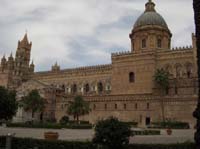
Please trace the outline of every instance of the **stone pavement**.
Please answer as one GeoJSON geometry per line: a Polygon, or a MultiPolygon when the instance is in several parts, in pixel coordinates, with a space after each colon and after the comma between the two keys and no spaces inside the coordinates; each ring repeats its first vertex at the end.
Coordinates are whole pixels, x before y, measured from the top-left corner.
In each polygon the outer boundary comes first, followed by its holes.
{"type": "MultiPolygon", "coordinates": [[[[16,137],[27,138],[31,138],[44,139],[44,132],[50,132],[48,131],[54,132],[58,132],[59,134],[59,139],[62,140],[77,140],[82,141],[87,140],[91,140],[94,134],[94,131],[91,129],[87,130],[65,129],[41,129],[21,128],[8,128],[0,127],[0,136],[2,135],[6,135],[9,133],[14,133],[16,137]]],[[[175,143],[190,142],[194,142],[194,140],[193,138],[195,130],[191,129],[187,130],[173,130],[173,132],[171,136],[169,136],[167,135],[165,130],[161,130],[161,135],[147,136],[135,136],[130,138],[130,143],[147,144],[152,144],[150,143],[159,144],[166,144],[175,143]]]]}

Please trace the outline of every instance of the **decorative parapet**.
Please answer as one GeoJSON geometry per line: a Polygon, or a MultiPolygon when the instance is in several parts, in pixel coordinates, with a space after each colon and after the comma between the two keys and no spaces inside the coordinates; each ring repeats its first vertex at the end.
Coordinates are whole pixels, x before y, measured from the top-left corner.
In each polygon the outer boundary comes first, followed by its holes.
{"type": "Polygon", "coordinates": [[[101,72],[108,71],[112,70],[112,65],[110,64],[105,64],[103,65],[99,65],[91,66],[81,67],[68,69],[64,69],[57,72],[48,71],[40,72],[36,72],[35,75],[48,75],[57,73],[62,74],[66,74],[71,73],[69,74],[76,73],[84,73],[89,72],[87,73],[92,72],[101,72]]]}
{"type": "Polygon", "coordinates": [[[181,50],[179,51],[184,50],[192,50],[193,48],[194,47],[190,45],[190,46],[176,47],[174,47],[170,50],[175,51],[176,50],[177,51],[181,50]]]}
{"type": "Polygon", "coordinates": [[[123,52],[119,52],[113,53],[111,55],[112,57],[119,56],[129,55],[133,52],[129,51],[121,51],[123,52]]]}

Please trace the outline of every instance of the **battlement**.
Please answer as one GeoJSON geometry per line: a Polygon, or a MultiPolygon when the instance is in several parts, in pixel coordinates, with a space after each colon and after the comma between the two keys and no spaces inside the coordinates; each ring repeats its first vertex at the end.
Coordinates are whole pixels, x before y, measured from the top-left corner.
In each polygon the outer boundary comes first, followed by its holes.
{"type": "Polygon", "coordinates": [[[193,48],[194,47],[190,45],[190,46],[177,47],[173,47],[171,50],[173,51],[178,50],[176,51],[183,50],[192,50],[193,48]]]}
{"type": "Polygon", "coordinates": [[[108,70],[112,69],[112,65],[110,64],[103,64],[105,65],[101,65],[89,66],[81,67],[69,69],[64,69],[60,71],[65,72],[77,72],[82,71],[80,72],[85,71],[97,71],[108,70]]]}
{"type": "Polygon", "coordinates": [[[112,57],[119,56],[128,55],[132,53],[131,51],[121,51],[123,52],[119,52],[113,53],[111,55],[112,57]]]}
{"type": "Polygon", "coordinates": [[[57,73],[65,74],[70,73],[70,74],[73,73],[80,73],[91,72],[95,72],[110,71],[112,69],[112,65],[110,64],[103,64],[105,65],[101,65],[89,66],[81,67],[66,69],[61,70],[56,72],[50,71],[36,72],[35,75],[49,75],[57,73]]]}

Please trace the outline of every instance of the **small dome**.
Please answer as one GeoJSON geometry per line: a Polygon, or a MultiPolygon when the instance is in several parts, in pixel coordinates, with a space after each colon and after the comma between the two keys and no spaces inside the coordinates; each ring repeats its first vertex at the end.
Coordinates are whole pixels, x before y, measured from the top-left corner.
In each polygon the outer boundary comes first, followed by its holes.
{"type": "Polygon", "coordinates": [[[161,15],[155,11],[154,6],[155,8],[155,4],[150,0],[148,0],[150,1],[146,3],[146,9],[144,13],[138,18],[134,26],[134,28],[135,28],[148,25],[156,25],[161,26],[167,29],[168,29],[167,23],[165,21],[161,15]]]}

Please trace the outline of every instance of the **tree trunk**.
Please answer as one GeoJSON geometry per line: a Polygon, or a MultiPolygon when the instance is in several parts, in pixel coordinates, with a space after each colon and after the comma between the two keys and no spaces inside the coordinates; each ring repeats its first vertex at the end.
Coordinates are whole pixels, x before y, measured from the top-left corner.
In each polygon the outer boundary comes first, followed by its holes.
{"type": "Polygon", "coordinates": [[[34,117],[34,112],[32,110],[32,120],[34,117]]]}
{"type": "Polygon", "coordinates": [[[31,121],[34,121],[34,118],[35,112],[32,111],[32,117],[31,121]]]}
{"type": "Polygon", "coordinates": [[[77,115],[77,124],[79,124],[79,115],[77,115]]]}
{"type": "Polygon", "coordinates": [[[195,20],[196,32],[196,37],[197,41],[196,39],[197,49],[197,58],[198,74],[198,102],[197,107],[193,114],[196,119],[197,119],[197,130],[195,134],[195,138],[196,146],[197,149],[200,149],[200,86],[199,88],[200,84],[200,0],[193,0],[194,16],[195,20]]]}
{"type": "Polygon", "coordinates": [[[165,114],[164,101],[162,97],[161,104],[162,116],[162,121],[165,122],[165,114]]]}

